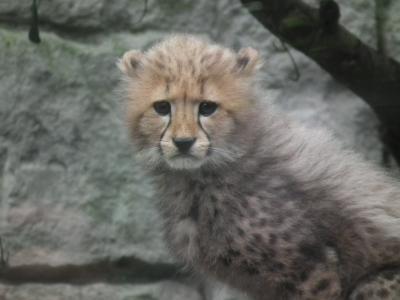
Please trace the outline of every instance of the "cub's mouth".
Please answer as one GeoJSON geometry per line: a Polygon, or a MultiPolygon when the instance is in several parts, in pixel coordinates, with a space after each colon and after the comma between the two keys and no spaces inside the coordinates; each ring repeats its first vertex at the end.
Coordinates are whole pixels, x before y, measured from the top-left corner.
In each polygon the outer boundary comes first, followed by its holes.
{"type": "Polygon", "coordinates": [[[196,155],[190,154],[185,154],[179,153],[175,155],[174,155],[168,159],[187,159],[200,160],[201,158],[194,156],[196,155]]]}
{"type": "Polygon", "coordinates": [[[164,157],[164,158],[170,168],[174,169],[195,169],[199,167],[203,164],[203,158],[195,156],[196,155],[190,154],[185,154],[180,153],[176,154],[171,157],[164,157]]]}

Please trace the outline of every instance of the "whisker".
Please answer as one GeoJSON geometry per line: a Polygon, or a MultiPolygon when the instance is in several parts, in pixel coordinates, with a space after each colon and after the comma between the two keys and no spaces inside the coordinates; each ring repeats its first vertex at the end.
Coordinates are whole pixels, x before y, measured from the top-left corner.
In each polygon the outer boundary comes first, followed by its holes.
{"type": "Polygon", "coordinates": [[[201,143],[197,146],[201,149],[209,149],[217,153],[230,160],[235,160],[233,159],[238,158],[243,155],[243,152],[241,151],[234,151],[229,149],[225,149],[217,147],[210,146],[208,143],[201,143]]]}
{"type": "Polygon", "coordinates": [[[238,157],[242,156],[241,155],[241,153],[237,151],[235,152],[230,150],[214,147],[208,147],[212,150],[220,154],[223,154],[228,156],[232,156],[233,158],[238,157]]]}

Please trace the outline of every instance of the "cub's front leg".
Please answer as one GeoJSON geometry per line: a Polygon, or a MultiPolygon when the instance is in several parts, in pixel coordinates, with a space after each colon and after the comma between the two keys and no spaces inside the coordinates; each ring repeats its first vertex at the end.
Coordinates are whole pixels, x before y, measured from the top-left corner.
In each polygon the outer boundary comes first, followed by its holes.
{"type": "Polygon", "coordinates": [[[388,300],[400,300],[400,269],[395,269],[386,270],[382,271],[369,276],[366,279],[359,283],[351,294],[348,300],[379,300],[383,299],[388,300]]]}

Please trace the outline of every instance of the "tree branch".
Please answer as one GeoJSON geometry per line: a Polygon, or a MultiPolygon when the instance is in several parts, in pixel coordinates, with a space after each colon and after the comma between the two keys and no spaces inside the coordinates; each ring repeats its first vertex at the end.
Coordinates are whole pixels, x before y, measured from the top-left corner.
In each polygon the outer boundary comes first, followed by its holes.
{"type": "Polygon", "coordinates": [[[30,41],[37,44],[41,42],[39,31],[39,21],[37,5],[37,1],[35,0],[33,0],[31,7],[31,15],[32,13],[31,20],[31,24],[28,36],[30,41]]]}
{"type": "Polygon", "coordinates": [[[324,6],[331,9],[336,3],[331,0],[322,0],[321,4],[331,3],[331,5],[321,5],[320,10],[311,7],[298,0],[264,0],[256,1],[260,5],[254,5],[255,1],[250,0],[241,0],[258,21],[274,34],[312,59],[337,80],[346,86],[370,105],[375,112],[384,127],[382,134],[382,139],[389,148],[400,166],[400,65],[397,61],[380,54],[375,50],[361,42],[357,37],[335,22],[334,18],[341,15],[331,11],[324,11],[324,6]],[[331,20],[323,19],[327,17],[333,16],[331,20]],[[325,27],[327,23],[329,27],[325,27]]]}

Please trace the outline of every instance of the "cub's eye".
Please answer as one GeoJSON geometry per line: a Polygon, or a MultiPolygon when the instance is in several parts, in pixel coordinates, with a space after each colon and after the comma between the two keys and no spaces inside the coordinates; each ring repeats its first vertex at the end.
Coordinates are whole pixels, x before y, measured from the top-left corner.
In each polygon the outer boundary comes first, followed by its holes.
{"type": "Polygon", "coordinates": [[[162,116],[166,116],[166,115],[170,114],[171,110],[171,106],[169,102],[164,100],[162,100],[154,103],[153,106],[154,110],[160,115],[162,116]]]}
{"type": "Polygon", "coordinates": [[[214,102],[210,101],[204,101],[200,103],[199,108],[199,114],[203,116],[209,116],[213,114],[216,110],[218,108],[218,104],[214,102]]]}

